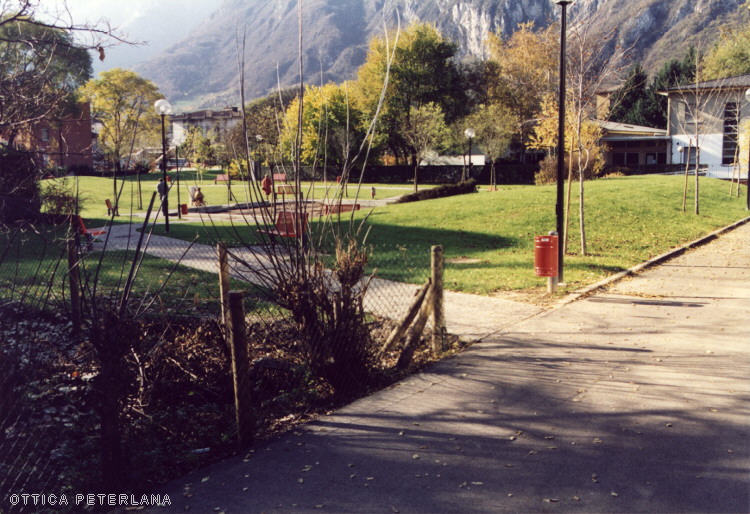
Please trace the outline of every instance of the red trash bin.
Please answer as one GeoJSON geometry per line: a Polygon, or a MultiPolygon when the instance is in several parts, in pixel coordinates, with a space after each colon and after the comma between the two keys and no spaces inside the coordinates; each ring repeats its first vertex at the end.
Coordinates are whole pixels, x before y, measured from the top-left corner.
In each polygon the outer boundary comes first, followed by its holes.
{"type": "Polygon", "coordinates": [[[181,209],[181,214],[185,215],[188,214],[188,205],[186,204],[182,204],[180,205],[181,209]]]}
{"type": "Polygon", "coordinates": [[[558,235],[547,235],[545,236],[535,236],[534,252],[535,272],[535,276],[548,277],[553,277],[558,275],[558,235]]]}

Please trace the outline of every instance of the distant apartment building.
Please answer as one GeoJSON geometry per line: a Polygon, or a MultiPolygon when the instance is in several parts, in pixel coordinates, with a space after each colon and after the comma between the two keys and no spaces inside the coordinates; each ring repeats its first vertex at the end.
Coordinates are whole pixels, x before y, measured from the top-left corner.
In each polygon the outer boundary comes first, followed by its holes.
{"type": "Polygon", "coordinates": [[[184,143],[187,138],[188,130],[192,127],[197,127],[201,129],[205,135],[213,140],[220,139],[235,126],[241,123],[242,117],[241,111],[236,107],[228,107],[221,110],[214,110],[208,109],[176,115],[169,116],[172,126],[172,145],[179,145],[184,143]]]}
{"type": "Polygon", "coordinates": [[[65,115],[58,117],[49,117],[36,122],[26,130],[20,133],[15,137],[14,144],[19,147],[31,152],[38,166],[43,169],[81,167],[93,167],[93,155],[94,137],[89,103],[80,103],[75,106],[65,115]]]}

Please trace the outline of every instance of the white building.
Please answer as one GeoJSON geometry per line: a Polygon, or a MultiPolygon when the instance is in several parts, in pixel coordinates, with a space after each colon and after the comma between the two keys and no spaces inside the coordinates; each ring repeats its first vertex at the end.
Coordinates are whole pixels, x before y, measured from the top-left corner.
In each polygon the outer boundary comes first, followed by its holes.
{"type": "Polygon", "coordinates": [[[747,166],[747,145],[740,146],[740,130],[750,118],[750,102],[745,97],[745,93],[750,87],[750,75],[739,76],[672,87],[659,93],[666,95],[669,99],[668,126],[668,134],[671,138],[671,163],[698,164],[706,167],[707,175],[719,178],[731,178],[738,168],[745,174],[747,166]]]}
{"type": "Polygon", "coordinates": [[[188,129],[192,127],[197,127],[201,128],[204,134],[212,140],[220,139],[235,126],[241,123],[242,117],[241,111],[236,107],[228,107],[221,110],[203,110],[170,116],[170,120],[172,125],[172,145],[179,145],[185,142],[187,138],[188,129]]]}

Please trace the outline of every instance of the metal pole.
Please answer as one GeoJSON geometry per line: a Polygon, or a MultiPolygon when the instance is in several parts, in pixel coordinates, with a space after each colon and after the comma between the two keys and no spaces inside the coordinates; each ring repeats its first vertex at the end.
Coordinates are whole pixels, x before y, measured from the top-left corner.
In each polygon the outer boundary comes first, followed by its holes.
{"type": "Polygon", "coordinates": [[[471,162],[472,154],[472,139],[470,136],[468,139],[468,173],[466,179],[466,180],[470,180],[471,179],[472,167],[472,160],[471,162]]]}
{"type": "Polygon", "coordinates": [[[176,173],[177,196],[178,206],[178,218],[181,219],[181,215],[182,209],[180,194],[180,170],[178,152],[177,146],[175,144],[176,173]]]}
{"type": "Polygon", "coordinates": [[[162,142],[162,176],[164,187],[164,195],[162,201],[162,206],[165,222],[165,232],[169,234],[168,196],[169,188],[167,185],[167,173],[166,148],[165,114],[161,114],[162,142]]]}
{"type": "MultiPolygon", "coordinates": [[[[557,177],[556,221],[557,233],[561,239],[565,237],[564,228],[564,164],[565,142],[564,134],[565,126],[566,66],[566,6],[571,3],[571,0],[558,0],[556,3],[561,6],[560,64],[559,75],[559,99],[558,142],[557,177]]],[[[558,284],[564,283],[563,248],[564,244],[558,244],[558,284]]]]}

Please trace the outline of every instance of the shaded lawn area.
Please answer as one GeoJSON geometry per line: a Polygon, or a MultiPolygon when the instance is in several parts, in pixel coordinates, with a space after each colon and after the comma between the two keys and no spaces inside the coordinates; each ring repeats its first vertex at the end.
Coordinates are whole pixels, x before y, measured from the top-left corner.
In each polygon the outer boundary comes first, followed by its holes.
{"type": "MultiPolygon", "coordinates": [[[[67,231],[65,227],[49,226],[37,233],[30,231],[17,234],[11,240],[8,233],[0,234],[0,300],[21,300],[27,303],[40,305],[57,304],[67,306],[70,300],[66,242],[67,231]]],[[[140,310],[154,302],[157,310],[166,309],[184,315],[220,314],[218,278],[216,274],[187,267],[150,255],[145,255],[139,267],[132,289],[133,307],[140,310]]],[[[85,301],[108,302],[113,306],[118,302],[135,254],[134,250],[98,252],[81,252],[80,268],[81,286],[85,301]]],[[[270,309],[269,304],[256,301],[255,306],[260,309],[270,309]]],[[[243,288],[248,289],[247,284],[242,283],[243,288]]],[[[239,285],[233,278],[232,283],[239,285]]]]}
{"type": "MultiPolygon", "coordinates": [[[[441,244],[445,247],[446,264],[445,285],[452,290],[484,294],[505,290],[540,292],[546,288],[546,279],[533,275],[533,238],[555,229],[555,203],[556,191],[554,186],[509,186],[497,191],[376,208],[371,212],[366,222],[370,231],[366,242],[374,248],[370,263],[379,277],[414,283],[422,282],[429,275],[430,245],[441,244]]],[[[683,178],[678,176],[639,176],[591,181],[586,183],[586,230],[589,256],[580,256],[578,204],[574,197],[571,208],[569,255],[565,259],[565,291],[573,290],[640,263],[746,216],[744,198],[728,197],[726,182],[712,179],[701,179],[701,214],[697,216],[691,212],[681,213],[683,178]]],[[[172,224],[170,236],[192,240],[199,233],[201,242],[209,243],[223,238],[231,242],[242,240],[255,244],[258,240],[252,227],[215,225],[211,227],[172,224]]],[[[320,230],[320,224],[313,219],[312,230],[320,230]]],[[[366,213],[358,211],[355,218],[362,219],[366,213]]]]}

